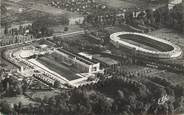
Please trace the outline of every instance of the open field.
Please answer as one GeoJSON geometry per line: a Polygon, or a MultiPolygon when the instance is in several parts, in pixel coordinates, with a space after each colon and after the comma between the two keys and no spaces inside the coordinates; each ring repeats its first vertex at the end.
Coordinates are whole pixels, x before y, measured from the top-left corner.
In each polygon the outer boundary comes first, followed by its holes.
{"type": "Polygon", "coordinates": [[[11,1],[7,0],[3,0],[2,3],[3,4],[4,4],[6,9],[7,9],[6,13],[1,16],[1,20],[2,26],[5,23],[9,23],[11,25],[13,23],[19,22],[20,23],[24,21],[33,21],[39,18],[44,16],[53,18],[53,21],[56,17],[55,16],[67,15],[65,16],[70,17],[72,17],[77,15],[78,16],[80,14],[76,13],[70,12],[62,9],[49,6],[47,2],[49,1],[45,0],[37,0],[39,1],[33,0],[13,0],[11,1]]]}
{"type": "Polygon", "coordinates": [[[154,3],[148,2],[145,0],[96,0],[96,2],[107,5],[108,6],[114,8],[123,8],[131,10],[133,10],[137,8],[145,9],[152,8],[158,8],[164,6],[165,6],[168,4],[163,2],[165,1],[160,0],[160,1],[156,3],[156,2],[154,3]]]}
{"type": "Polygon", "coordinates": [[[131,8],[140,7],[138,6],[142,7],[143,5],[143,3],[146,4],[144,3],[146,2],[142,2],[139,0],[98,0],[97,2],[105,4],[111,7],[118,8],[131,8]]]}
{"type": "Polygon", "coordinates": [[[8,1],[15,2],[19,2],[23,0],[10,0],[8,1]]]}
{"type": "Polygon", "coordinates": [[[0,99],[0,102],[6,101],[10,104],[18,104],[20,102],[24,105],[29,105],[31,102],[31,104],[35,104],[37,103],[30,100],[30,99],[22,95],[15,97],[5,97],[2,99],[0,99]]]}
{"type": "Polygon", "coordinates": [[[75,75],[76,73],[74,69],[72,67],[72,69],[69,67],[61,63],[59,63],[53,59],[55,58],[51,56],[53,55],[51,54],[52,55],[48,55],[38,58],[37,61],[39,61],[39,62],[47,67],[49,67],[47,68],[59,74],[69,80],[74,80],[79,78],[81,78],[75,75]]]}
{"type": "Polygon", "coordinates": [[[124,24],[125,25],[119,25],[110,27],[106,27],[105,30],[109,32],[111,34],[115,33],[116,32],[126,31],[129,32],[127,31],[132,32],[138,32],[136,31],[129,26],[124,24]]]}
{"type": "Polygon", "coordinates": [[[51,91],[37,91],[31,92],[27,92],[25,93],[31,96],[31,98],[35,99],[40,98],[40,99],[44,99],[44,97],[51,98],[49,97],[53,97],[59,93],[53,90],[51,91]]]}
{"type": "Polygon", "coordinates": [[[171,82],[175,84],[176,85],[178,84],[184,86],[184,76],[182,74],[178,74],[171,72],[160,70],[147,67],[140,66],[136,65],[122,65],[120,69],[124,71],[129,72],[144,74],[146,73],[147,76],[156,76],[161,77],[167,79],[171,82]]]}
{"type": "Polygon", "coordinates": [[[136,65],[123,65],[125,66],[121,66],[121,69],[125,71],[130,72],[141,71],[147,68],[147,67],[140,66],[136,65]]]}
{"type": "Polygon", "coordinates": [[[67,13],[71,13],[71,12],[63,10],[59,8],[52,7],[44,4],[36,3],[37,4],[33,4],[31,8],[33,10],[38,10],[39,11],[48,13],[54,15],[62,15],[67,13]]]}
{"type": "Polygon", "coordinates": [[[173,83],[176,84],[180,84],[180,85],[184,86],[184,76],[182,74],[178,74],[170,72],[163,72],[161,73],[157,73],[153,75],[155,76],[159,76],[167,79],[173,83]]]}
{"type": "Polygon", "coordinates": [[[64,34],[67,32],[64,31],[65,27],[68,27],[68,29],[67,33],[71,33],[74,32],[78,31],[82,31],[84,30],[77,25],[72,25],[64,26],[60,24],[56,25],[49,28],[51,29],[54,31],[54,35],[58,36],[56,35],[63,33],[64,34]]]}

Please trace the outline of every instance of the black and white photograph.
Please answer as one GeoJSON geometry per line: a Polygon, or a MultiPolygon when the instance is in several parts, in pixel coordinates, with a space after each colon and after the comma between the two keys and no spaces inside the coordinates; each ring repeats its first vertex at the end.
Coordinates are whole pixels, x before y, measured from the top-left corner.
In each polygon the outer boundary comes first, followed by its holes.
{"type": "Polygon", "coordinates": [[[184,0],[0,0],[0,115],[184,115],[184,0]]]}

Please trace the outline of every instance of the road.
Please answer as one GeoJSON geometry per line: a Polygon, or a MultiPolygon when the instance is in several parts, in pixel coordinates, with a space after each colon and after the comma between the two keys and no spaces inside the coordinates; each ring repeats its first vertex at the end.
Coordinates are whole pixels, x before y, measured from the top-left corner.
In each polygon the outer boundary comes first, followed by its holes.
{"type": "Polygon", "coordinates": [[[0,50],[2,48],[6,48],[12,46],[18,45],[32,43],[30,42],[38,41],[42,39],[49,39],[55,37],[59,37],[71,35],[78,34],[83,34],[84,33],[83,29],[82,31],[77,31],[69,33],[64,33],[56,34],[52,36],[40,38],[27,41],[19,43],[9,44],[11,45],[0,46],[0,50]]]}

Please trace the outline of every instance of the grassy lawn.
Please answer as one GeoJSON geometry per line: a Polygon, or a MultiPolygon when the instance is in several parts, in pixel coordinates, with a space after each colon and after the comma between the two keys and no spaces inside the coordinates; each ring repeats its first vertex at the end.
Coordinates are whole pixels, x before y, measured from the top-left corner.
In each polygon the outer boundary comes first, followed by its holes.
{"type": "Polygon", "coordinates": [[[159,76],[167,79],[173,83],[175,84],[179,84],[184,86],[184,76],[182,74],[178,74],[170,72],[165,72],[161,73],[155,74],[155,76],[159,76]]]}
{"type": "MultiPolygon", "coordinates": [[[[54,35],[57,35],[63,33],[63,34],[70,33],[78,31],[80,31],[84,30],[77,25],[68,25],[64,26],[64,25],[59,24],[57,25],[49,28],[52,29],[54,31],[54,35]],[[64,31],[65,27],[68,27],[68,31],[66,32],[64,31]]],[[[70,36],[71,36],[71,35],[70,34],[70,36]]],[[[76,36],[76,38],[77,38],[77,37],[76,36]]]]}
{"type": "Polygon", "coordinates": [[[115,33],[115,32],[128,31],[126,32],[132,31],[130,32],[135,32],[133,29],[126,25],[117,25],[119,26],[106,27],[105,30],[109,32],[111,34],[115,33]]]}
{"type": "Polygon", "coordinates": [[[156,51],[159,51],[159,49],[149,46],[147,44],[136,42],[138,41],[134,41],[131,39],[123,38],[123,35],[122,37],[120,36],[122,41],[124,41],[139,47],[141,47],[145,49],[156,51]]]}
{"type": "Polygon", "coordinates": [[[30,99],[22,95],[15,97],[2,97],[4,98],[0,99],[0,102],[6,101],[10,104],[18,104],[20,101],[23,105],[27,105],[31,103],[34,104],[35,104],[37,103],[30,100],[30,99]]]}
{"type": "Polygon", "coordinates": [[[75,75],[77,73],[73,71],[72,72],[71,68],[70,68],[67,66],[63,64],[56,62],[51,55],[49,55],[42,57],[38,58],[37,62],[38,60],[39,62],[47,67],[51,70],[59,74],[69,80],[72,80],[80,78],[81,77],[79,77],[75,75]]]}
{"type": "Polygon", "coordinates": [[[38,91],[30,92],[26,92],[29,96],[30,94],[32,98],[36,99],[37,98],[44,99],[45,96],[49,98],[52,97],[56,96],[57,94],[58,96],[58,92],[57,92],[53,90],[51,91],[38,91]]]}
{"type": "Polygon", "coordinates": [[[145,70],[143,69],[147,69],[147,67],[140,66],[136,65],[122,65],[120,69],[127,72],[137,72],[135,71],[139,72],[145,70]]]}

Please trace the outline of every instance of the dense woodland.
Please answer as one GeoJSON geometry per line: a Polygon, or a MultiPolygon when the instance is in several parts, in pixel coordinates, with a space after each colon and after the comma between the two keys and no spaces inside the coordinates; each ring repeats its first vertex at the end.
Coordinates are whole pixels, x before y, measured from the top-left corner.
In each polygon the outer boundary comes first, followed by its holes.
{"type": "Polygon", "coordinates": [[[46,96],[42,99],[37,99],[40,104],[37,106],[31,105],[24,107],[21,103],[17,104],[14,104],[13,108],[6,102],[2,102],[0,105],[2,113],[18,115],[19,114],[29,115],[33,114],[40,115],[100,115],[146,115],[150,114],[155,115],[175,115],[173,114],[184,112],[184,88],[178,85],[172,83],[166,79],[158,77],[145,77],[139,78],[139,82],[136,80],[139,76],[128,76],[130,77],[122,76],[118,76],[114,74],[112,78],[107,78],[103,75],[99,74],[100,81],[98,83],[82,86],[78,88],[75,88],[71,90],[61,90],[60,94],[50,98],[46,96]]]}

